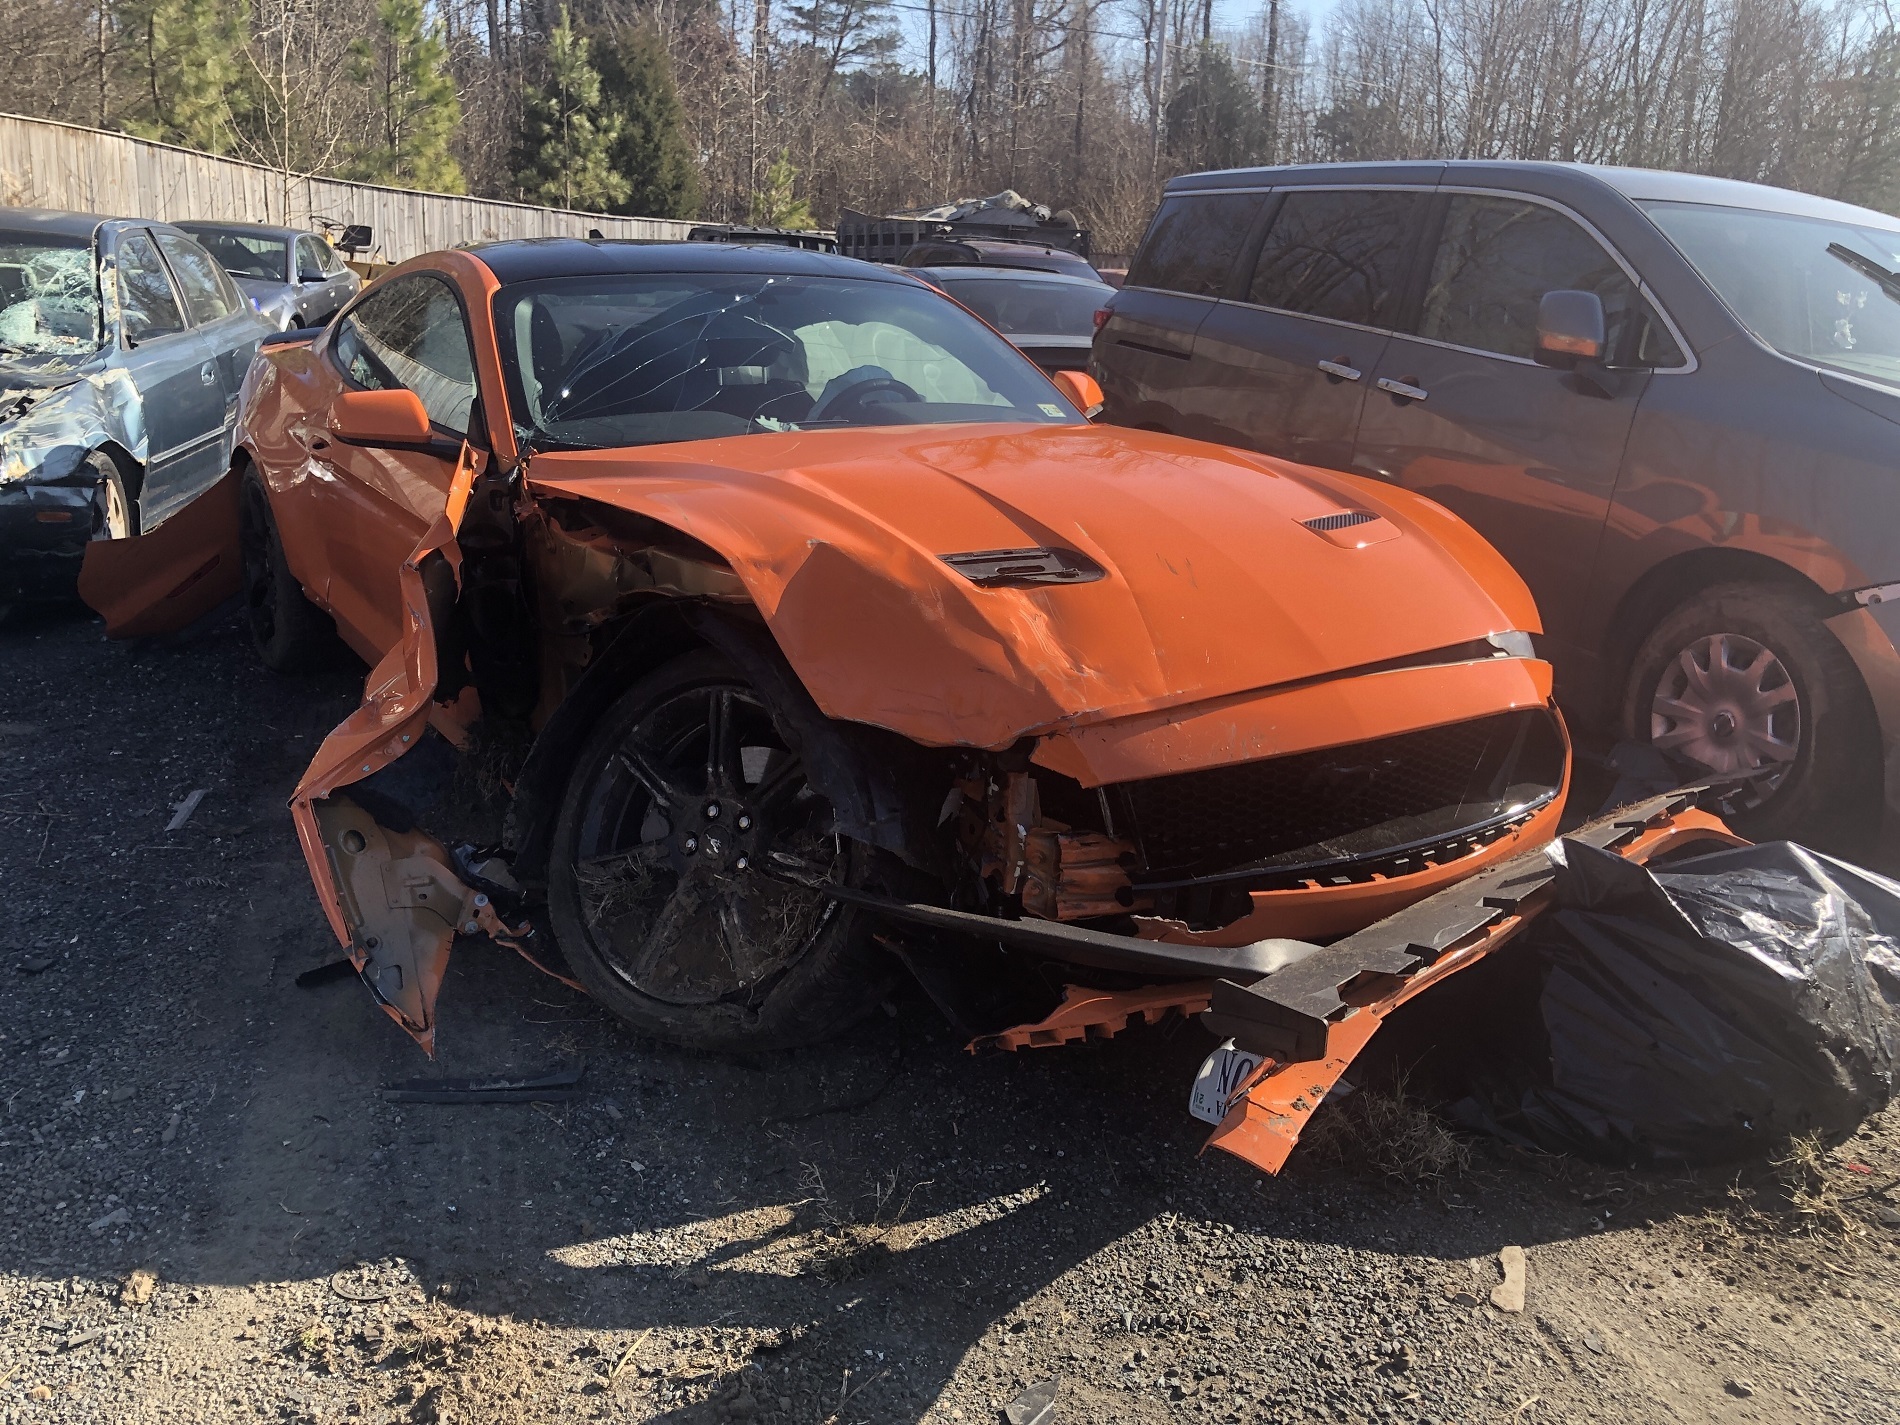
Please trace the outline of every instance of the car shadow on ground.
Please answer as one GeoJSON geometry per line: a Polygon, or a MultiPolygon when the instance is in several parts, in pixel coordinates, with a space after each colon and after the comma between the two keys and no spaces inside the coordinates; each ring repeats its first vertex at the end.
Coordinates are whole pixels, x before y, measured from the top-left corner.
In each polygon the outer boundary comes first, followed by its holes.
{"type": "Polygon", "coordinates": [[[409,1300],[569,1331],[559,1352],[516,1364],[537,1389],[633,1400],[657,1418],[921,1419],[960,1370],[1000,1402],[1031,1381],[1058,1375],[1101,1418],[1146,1418],[1177,1400],[1129,1396],[1103,1351],[1129,1359],[1160,1342],[1244,1381],[1243,1362],[1280,1361],[1250,1398],[1299,1400],[1334,1363],[1285,1364],[1315,1331],[1370,1347],[1396,1299],[1411,1318],[1463,1330],[1456,1291],[1489,1289],[1478,1265],[1508,1243],[1538,1245],[1605,1230],[1613,1209],[1656,1219],[1704,1210],[1718,1187],[1597,1171],[1484,1147],[1472,1178],[1420,1186],[1317,1153],[1276,1179],[1202,1145],[1206,1130],[1185,1113],[1189,1082],[1212,1041],[1183,1021],[1066,1049],[970,1056],[915,992],[826,1046],[746,1060],[698,1055],[638,1039],[581,995],[485,942],[459,946],[439,1001],[439,1060],[430,1063],[352,980],[302,989],[295,977],[338,954],[309,887],[284,802],[319,739],[355,703],[361,672],[342,666],[288,681],[255,669],[231,619],[165,647],[102,645],[89,621],[59,614],[0,629],[0,659],[24,672],[0,710],[7,732],[0,866],[15,911],[7,953],[49,962],[5,982],[13,1081],[0,1157],[14,1159],[0,1273],[113,1281],[144,1265],[181,1290],[308,1288],[307,1313],[342,1312],[365,1331],[379,1307],[351,1281],[399,1280],[409,1300]],[[387,1102],[387,1082],[552,1068],[585,1064],[580,1096],[563,1104],[439,1106],[387,1102]],[[198,787],[208,793],[185,827],[167,832],[168,810],[198,787]]]}

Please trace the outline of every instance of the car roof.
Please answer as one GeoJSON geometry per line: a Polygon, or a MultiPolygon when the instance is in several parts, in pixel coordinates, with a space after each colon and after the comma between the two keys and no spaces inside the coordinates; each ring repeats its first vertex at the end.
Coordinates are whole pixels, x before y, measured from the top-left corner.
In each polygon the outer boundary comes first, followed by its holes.
{"type": "Polygon", "coordinates": [[[466,251],[488,267],[502,285],[545,277],[655,273],[717,273],[828,276],[903,282],[905,277],[860,260],[777,245],[673,240],[652,241],[566,238],[537,238],[471,245],[466,251]]]}
{"type": "Polygon", "coordinates": [[[1088,288],[1112,288],[1108,283],[1074,274],[1014,266],[991,265],[979,263],[961,263],[939,266],[923,266],[900,269],[934,282],[978,279],[997,279],[1007,281],[1029,281],[1062,283],[1088,288]]]}
{"type": "Polygon", "coordinates": [[[0,208],[0,232],[19,234],[45,234],[53,236],[90,240],[101,225],[114,220],[105,216],[66,211],[23,208],[0,208]]]}
{"type": "Polygon", "coordinates": [[[172,225],[188,231],[207,230],[241,232],[287,238],[313,235],[312,230],[259,223],[200,219],[179,220],[172,225]]]}
{"type": "Polygon", "coordinates": [[[1285,183],[1421,183],[1455,185],[1466,182],[1499,181],[1515,173],[1602,186],[1634,201],[1671,201],[1733,207],[1893,227],[1894,217],[1842,202],[1773,186],[1674,171],[1526,160],[1406,161],[1333,163],[1211,171],[1176,176],[1165,185],[1168,192],[1215,188],[1267,186],[1285,183]]]}

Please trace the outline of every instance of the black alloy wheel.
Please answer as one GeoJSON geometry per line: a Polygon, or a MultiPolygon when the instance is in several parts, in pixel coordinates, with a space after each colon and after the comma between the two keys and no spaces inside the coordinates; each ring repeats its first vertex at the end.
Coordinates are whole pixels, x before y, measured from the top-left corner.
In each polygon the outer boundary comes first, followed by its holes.
{"type": "Polygon", "coordinates": [[[837,831],[830,804],[810,786],[803,762],[783,737],[760,697],[723,658],[704,650],[681,658],[639,681],[602,717],[575,762],[557,821],[549,870],[550,913],[562,949],[581,981],[607,1006],[643,1033],[694,1048],[742,1052],[787,1047],[829,1038],[871,1010],[888,991],[890,972],[856,912],[808,886],[825,880],[860,886],[878,873],[880,855],[837,831]]]}

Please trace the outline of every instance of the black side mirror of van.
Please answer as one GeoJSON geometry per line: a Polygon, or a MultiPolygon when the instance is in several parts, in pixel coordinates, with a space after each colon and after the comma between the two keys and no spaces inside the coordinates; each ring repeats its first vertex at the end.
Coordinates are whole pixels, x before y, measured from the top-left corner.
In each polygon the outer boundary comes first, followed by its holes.
{"type": "Polygon", "coordinates": [[[1558,369],[1571,370],[1584,363],[1600,365],[1604,361],[1606,342],[1606,323],[1601,299],[1596,293],[1578,290],[1556,290],[1544,293],[1539,304],[1535,358],[1537,362],[1558,369]]]}

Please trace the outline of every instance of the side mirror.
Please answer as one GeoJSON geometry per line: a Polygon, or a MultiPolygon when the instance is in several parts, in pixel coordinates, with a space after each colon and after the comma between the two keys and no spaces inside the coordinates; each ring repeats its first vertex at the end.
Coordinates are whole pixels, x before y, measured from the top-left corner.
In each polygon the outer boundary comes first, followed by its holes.
{"type": "Polygon", "coordinates": [[[298,282],[305,284],[318,284],[323,282],[327,279],[320,269],[308,268],[301,268],[298,275],[298,282]]]}
{"type": "Polygon", "coordinates": [[[328,430],[341,442],[357,446],[427,448],[434,440],[428,414],[414,391],[400,389],[347,391],[336,396],[329,408],[327,422],[328,430]]]}
{"type": "Polygon", "coordinates": [[[1569,371],[1586,362],[1599,364],[1604,360],[1606,344],[1606,322],[1601,299],[1596,293],[1578,290],[1555,290],[1544,294],[1539,303],[1535,357],[1537,363],[1569,371]]]}
{"type": "Polygon", "coordinates": [[[1092,419],[1102,411],[1105,400],[1104,393],[1094,378],[1086,372],[1063,370],[1052,373],[1051,379],[1063,393],[1087,418],[1092,419]]]}

